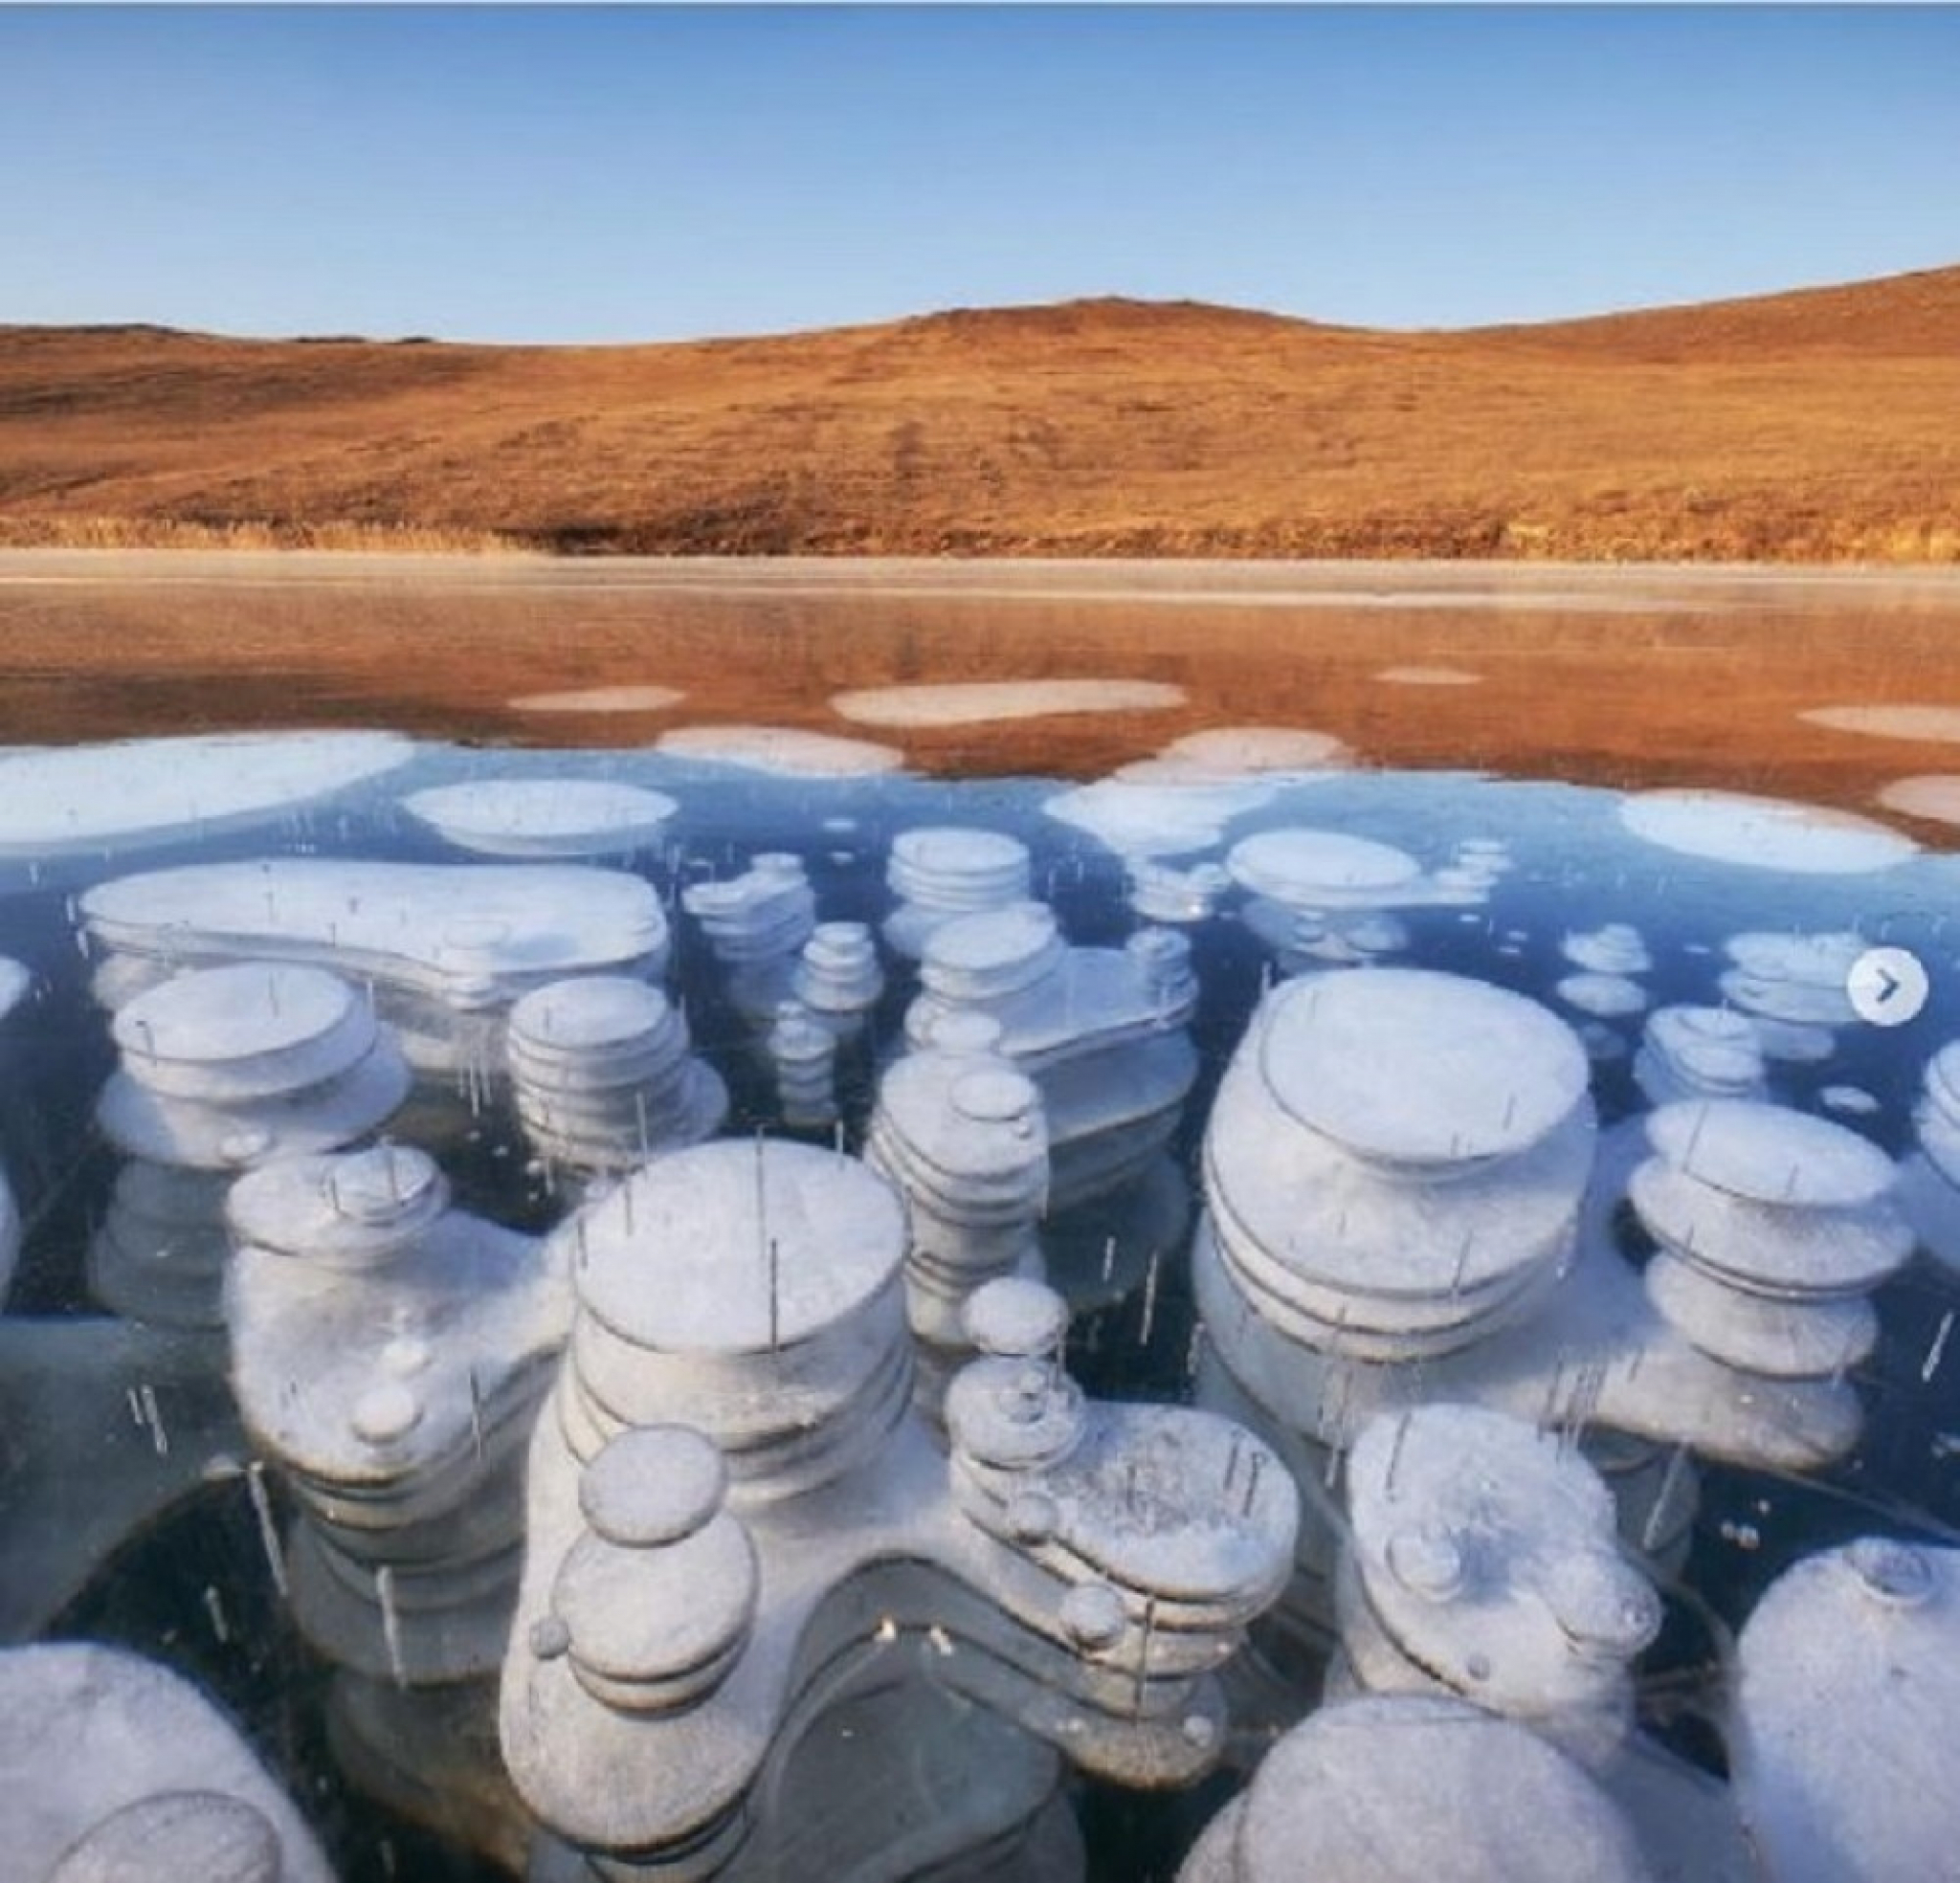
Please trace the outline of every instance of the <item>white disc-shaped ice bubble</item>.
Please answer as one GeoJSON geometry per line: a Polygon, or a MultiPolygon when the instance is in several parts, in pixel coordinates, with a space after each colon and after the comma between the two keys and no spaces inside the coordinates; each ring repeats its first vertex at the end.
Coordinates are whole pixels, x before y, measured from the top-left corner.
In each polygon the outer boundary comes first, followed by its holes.
{"type": "Polygon", "coordinates": [[[1861,1087],[1846,1084],[1834,1084],[1822,1088],[1817,1095],[1819,1103],[1829,1110],[1849,1117],[1870,1117],[1878,1115],[1883,1109],[1877,1097],[1861,1087]]]}
{"type": "Polygon", "coordinates": [[[927,942],[921,970],[927,986],[964,988],[970,985],[978,991],[990,991],[997,986],[1019,986],[1027,973],[1041,970],[1060,959],[1060,941],[1054,912],[1046,903],[1025,901],[957,917],[937,929],[927,942]]]}
{"type": "Polygon", "coordinates": [[[1427,1184],[1410,1184],[1407,1173],[1355,1158],[1316,1131],[1280,1131],[1234,1070],[1221,1089],[1205,1146],[1205,1183],[1221,1246],[1241,1276],[1267,1294],[1277,1312],[1290,1306],[1330,1324],[1325,1340],[1335,1345],[1334,1328],[1361,1337],[1463,1328],[1504,1313],[1551,1274],[1570,1248],[1595,1145],[1591,1106],[1584,1104],[1525,1153],[1450,1174],[1446,1207],[1427,1184]]]}
{"type": "Polygon", "coordinates": [[[197,1876],[204,1883],[280,1883],[283,1868],[278,1836],[271,1823],[256,1808],[225,1793],[189,1789],[155,1794],[130,1804],[91,1828],[47,1874],[42,1883],[147,1883],[164,1876],[197,1876]]]}
{"type": "Polygon", "coordinates": [[[217,1073],[237,1063],[299,1053],[305,1048],[330,1044],[333,1036],[355,1021],[361,1033],[355,1052],[329,1054],[330,1063],[297,1065],[286,1084],[301,1084],[340,1072],[371,1044],[372,1025],[365,1004],[349,985],[325,969],[301,964],[252,962],[178,976],[134,998],[114,1015],[111,1030],[117,1045],[138,1077],[151,1080],[173,1070],[217,1073]]]}
{"type": "Polygon", "coordinates": [[[924,884],[1025,885],[1031,862],[1027,847],[1014,837],[989,830],[953,826],[926,826],[904,831],[893,839],[889,871],[898,888],[914,879],[924,884]]]}
{"type": "Polygon", "coordinates": [[[1765,982],[1783,981],[1840,989],[1848,971],[1871,943],[1854,931],[1833,931],[1803,934],[1770,931],[1748,931],[1732,936],[1723,942],[1723,951],[1743,972],[1765,982]]]}
{"type": "Polygon", "coordinates": [[[675,1153],[637,1172],[575,1221],[583,1254],[578,1280],[581,1301],[608,1327],[635,1344],[670,1353],[757,1353],[792,1345],[824,1330],[868,1302],[898,1274],[907,1242],[902,1206],[891,1186],[859,1162],[796,1143],[720,1141],[675,1153]]]}
{"type": "Polygon", "coordinates": [[[1924,742],[1960,743],[1960,705],[1919,703],[1828,706],[1807,710],[1798,716],[1805,721],[1833,729],[1895,740],[1924,742]]]}
{"type": "Polygon", "coordinates": [[[1754,1057],[1757,1073],[1761,1072],[1761,1057],[1754,1026],[1748,1017],[1726,1008],[1682,1005],[1657,1008],[1647,1021],[1646,1035],[1655,1045],[1671,1053],[1695,1048],[1718,1050],[1754,1057]]]}
{"type": "Polygon", "coordinates": [[[665,994],[651,984],[625,976],[579,976],[536,989],[522,997],[511,1008],[510,1027],[513,1035],[569,1052],[597,1052],[651,1036],[666,1026],[673,1009],[665,994]]]}
{"type": "Polygon", "coordinates": [[[1166,710],[1184,704],[1186,693],[1176,684],[1123,678],[1067,678],[907,684],[845,692],[832,697],[832,709],[856,723],[912,728],[947,726],[1068,715],[1166,710]]]}
{"type": "Polygon", "coordinates": [[[746,724],[679,727],[660,736],[656,749],[670,756],[722,764],[744,769],[790,777],[857,777],[887,774],[903,766],[903,753],[890,746],[804,729],[746,724]]]}
{"type": "Polygon", "coordinates": [[[214,1857],[251,1852],[257,1836],[238,1838],[248,1813],[273,1834],[279,1883],[329,1883],[332,1873],[301,1816],[228,1720],[188,1681],[125,1650],[92,1645],[46,1642],[0,1652],[0,1820],[7,1828],[6,1875],[41,1883],[52,1876],[100,1883],[104,1877],[220,1878],[229,1883],[266,1873],[255,1869],[206,1867],[214,1857]],[[145,1848],[127,1839],[131,1812],[149,1812],[148,1866],[122,1871],[90,1866],[87,1846],[97,1838],[96,1856],[126,1855],[140,1865],[145,1848]],[[179,1809],[166,1812],[159,1800],[179,1799],[179,1809]],[[225,1803],[201,1809],[194,1801],[214,1799],[225,1803]]]}
{"type": "Polygon", "coordinates": [[[570,779],[502,779],[472,781],[417,791],[401,800],[404,809],[453,844],[477,853],[516,856],[581,856],[621,851],[655,842],[679,807],[666,794],[614,782],[570,779]]]}
{"type": "Polygon", "coordinates": [[[1574,966],[1590,972],[1622,976],[1637,976],[1649,972],[1653,965],[1652,955],[1638,930],[1625,923],[1609,923],[1594,931],[1565,935],[1560,951],[1574,966]]]}
{"type": "Polygon", "coordinates": [[[0,856],[34,857],[82,849],[105,849],[168,841],[271,816],[324,798],[409,763],[415,748],[407,737],[382,732],[227,734],[82,746],[13,749],[0,754],[0,856]]]}
{"type": "Polygon", "coordinates": [[[1877,1316],[1870,1303],[1861,1296],[1813,1303],[1770,1298],[1737,1291],[1691,1264],[1663,1253],[1655,1255],[1642,1272],[1642,1284],[1650,1301],[1692,1344],[1727,1365],[1774,1379],[1825,1379],[1837,1377],[1867,1358],[1877,1338],[1877,1316]]]}
{"type": "Polygon", "coordinates": [[[450,1184],[429,1155],[412,1146],[383,1145],[357,1152],[282,1158],[235,1181],[223,1203],[225,1218],[238,1243],[315,1259],[328,1266],[356,1267],[383,1258],[421,1235],[444,1214],[450,1202],[450,1184]]]}
{"type": "Polygon", "coordinates": [[[1348,767],[1353,762],[1352,750],[1333,734],[1309,729],[1266,725],[1235,725],[1201,729],[1173,740],[1158,757],[1164,762],[1223,777],[1270,773],[1309,773],[1348,767]]]}
{"type": "Polygon", "coordinates": [[[590,1527],[608,1541],[630,1547],[652,1547],[673,1542],[699,1532],[723,1506],[729,1477],[720,1450],[702,1433],[681,1426],[631,1428],[611,1441],[588,1466],[579,1483],[579,1507],[590,1527]]]}
{"type": "Polygon", "coordinates": [[[1881,1148],[1842,1124],[1770,1103],[1745,1099],[1690,1099],[1666,1105],[1650,1114],[1645,1124],[1650,1142],[1668,1163],[1701,1183],[1746,1201],[1796,1207],[1850,1208],[1874,1203],[1893,1186],[1897,1167],[1881,1148]]]}
{"type": "Polygon", "coordinates": [[[1225,826],[1234,818],[1271,802],[1274,786],[1257,780],[1241,779],[1221,783],[1197,774],[1186,779],[1160,768],[1146,774],[1131,766],[1125,775],[1102,780],[1052,796],[1042,805],[1045,814],[1091,835],[1120,855],[1143,857],[1177,856],[1213,849],[1223,840],[1225,826]]]}
{"type": "Polygon", "coordinates": [[[0,957],[0,1022],[4,1022],[26,998],[33,986],[33,973],[24,964],[7,957],[0,957]]]}
{"type": "Polygon", "coordinates": [[[1336,831],[1288,828],[1259,832],[1236,844],[1226,857],[1226,867],[1236,882],[1254,894],[1298,906],[1313,907],[1325,897],[1346,903],[1378,893],[1386,897],[1417,880],[1422,867],[1413,855],[1388,845],[1336,831]]]}
{"type": "Polygon", "coordinates": [[[537,693],[514,698],[508,704],[517,711],[549,714],[625,714],[661,712],[685,698],[683,691],[657,684],[632,683],[537,693]]]}
{"type": "Polygon", "coordinates": [[[1863,1293],[1896,1272],[1912,1252],[1912,1232],[1889,1197],[1849,1207],[1823,1209],[1745,1200],[1682,1170],[1660,1156],[1642,1161],[1629,1180],[1629,1198],[1649,1232],[1697,1265],[1729,1277],[1739,1286],[1769,1295],[1829,1296],[1863,1293]]]}
{"type": "Polygon", "coordinates": [[[623,1711],[666,1711],[718,1683],[726,1660],[744,1639],[752,1621],[759,1588],[759,1568],[749,1536],[739,1522],[721,1515],[691,1534],[658,1546],[637,1547],[612,1542],[594,1529],[579,1539],[561,1563],[551,1594],[552,1611],[568,1629],[570,1653],[584,1685],[623,1711]]]}
{"type": "Polygon", "coordinates": [[[1624,1018],[1643,1011],[1649,1000],[1645,989],[1636,981],[1622,974],[1585,971],[1561,978],[1554,990],[1558,999],[1578,1011],[1599,1019],[1624,1018]]]}
{"type": "Polygon", "coordinates": [[[1259,1051],[1259,1068],[1270,1091],[1286,1113],[1356,1155],[1384,1163],[1420,1166],[1463,1163],[1513,1154],[1538,1141],[1572,1114],[1589,1089],[1589,1066],[1583,1047],[1565,1022],[1529,999],[1473,980],[1430,970],[1385,968],[1295,981],[1272,995],[1259,1051]]]}
{"type": "Polygon", "coordinates": [[[1364,1428],[1348,1460],[1348,1502],[1352,1524],[1351,1556],[1373,1615],[1402,1650],[1455,1687],[1500,1711],[1542,1715],[1596,1701],[1659,1631],[1662,1608],[1653,1587],[1619,1553],[1613,1495],[1592,1467],[1562,1439],[1521,1419],[1475,1406],[1435,1401],[1406,1412],[1379,1414],[1364,1428]]]}
{"type": "Polygon", "coordinates": [[[1577,1763],[1526,1729],[1463,1701],[1420,1695],[1361,1697],[1324,1707],[1274,1746],[1256,1774],[1239,1823],[1234,1878],[1258,1883],[1288,1878],[1368,1879],[1370,1883],[1653,1883],[1632,1828],[1615,1802],[1577,1763]]]}
{"type": "Polygon", "coordinates": [[[1711,861],[1793,874],[1830,875],[1861,875],[1888,869],[1910,858],[1919,848],[1911,839],[1885,826],[1855,814],[1796,802],[1708,789],[1672,788],[1631,795],[1620,804],[1621,822],[1636,835],[1667,851],[1711,861]]]}
{"type": "Polygon", "coordinates": [[[568,863],[415,865],[308,856],[189,866],[120,877],[85,892],[80,906],[92,933],[112,948],[175,960],[249,957],[326,960],[362,975],[438,994],[460,1005],[507,997],[554,975],[626,965],[657,973],[664,967],[669,939],[666,918],[652,885],[628,873],[568,863]]]}
{"type": "Polygon", "coordinates": [[[1960,825],[1960,776],[1943,775],[1919,776],[1898,780],[1882,788],[1876,800],[1882,808],[1905,815],[1949,825],[1960,825]]]}
{"type": "Polygon", "coordinates": [[[1960,1124],[1960,1042],[1951,1042],[1933,1054],[1927,1063],[1923,1077],[1927,1099],[1956,1124],[1960,1124]]]}
{"type": "Polygon", "coordinates": [[[1777,1883],[1882,1883],[1950,1875],[1960,1840],[1960,1796],[1950,1780],[1951,1723],[1960,1717],[1960,1553],[1871,1538],[1806,1559],[1781,1576],[1760,1602],[1740,1635],[1731,1740],[1735,1792],[1746,1826],[1777,1883]]]}

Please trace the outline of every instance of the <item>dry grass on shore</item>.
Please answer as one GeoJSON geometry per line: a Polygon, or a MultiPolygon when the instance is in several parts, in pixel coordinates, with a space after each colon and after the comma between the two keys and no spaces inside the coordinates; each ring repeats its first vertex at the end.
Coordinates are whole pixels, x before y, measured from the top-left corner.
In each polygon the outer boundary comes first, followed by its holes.
{"type": "Polygon", "coordinates": [[[1102,301],[956,313],[781,338],[604,348],[240,341],[151,328],[0,329],[0,545],[290,546],[573,553],[1461,558],[1954,564],[1960,545],[1960,267],[1835,288],[1548,325],[1438,333],[1377,333],[1202,305],[1102,301]]]}

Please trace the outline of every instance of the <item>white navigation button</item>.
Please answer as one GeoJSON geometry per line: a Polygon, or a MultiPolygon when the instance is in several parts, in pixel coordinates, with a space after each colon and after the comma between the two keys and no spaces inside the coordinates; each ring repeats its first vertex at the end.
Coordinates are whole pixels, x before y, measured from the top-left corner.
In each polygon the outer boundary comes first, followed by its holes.
{"type": "Polygon", "coordinates": [[[1881,1027],[1896,1027],[1912,1021],[1924,1008],[1929,991],[1926,968],[1916,956],[1904,948],[1887,946],[1868,949],[1854,962],[1846,976],[1846,993],[1857,1015],[1866,1023],[1881,1027]]]}

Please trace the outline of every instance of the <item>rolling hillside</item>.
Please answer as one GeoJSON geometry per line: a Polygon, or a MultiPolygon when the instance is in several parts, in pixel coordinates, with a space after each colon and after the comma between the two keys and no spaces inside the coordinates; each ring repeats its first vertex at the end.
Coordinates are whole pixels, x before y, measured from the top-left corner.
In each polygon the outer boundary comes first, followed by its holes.
{"type": "Polygon", "coordinates": [[[0,328],[0,543],[298,543],[654,553],[1541,557],[1889,562],[1960,559],[1960,267],[1835,288],[1544,325],[1407,334],[1347,328],[1199,304],[1111,300],[944,313],[884,324],[770,338],[623,347],[520,347],[333,339],[248,341],[157,328],[0,328]]]}

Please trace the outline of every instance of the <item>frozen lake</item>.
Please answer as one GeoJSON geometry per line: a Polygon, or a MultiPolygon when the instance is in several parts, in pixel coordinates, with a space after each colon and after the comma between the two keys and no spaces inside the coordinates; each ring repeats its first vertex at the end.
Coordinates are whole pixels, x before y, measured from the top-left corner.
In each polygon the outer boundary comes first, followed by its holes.
{"type": "MultiPolygon", "coordinates": [[[[1949,1342],[1959,1292],[1960,576],[1526,566],[622,562],[4,554],[0,561],[0,1151],[21,1220],[0,1335],[0,1640],[106,1642],[173,1668],[229,1713],[344,1878],[505,1876],[543,1823],[554,1877],[583,1850],[694,1852],[675,1874],[1165,1878],[1328,1679],[1406,1694],[1414,1663],[1538,1725],[1546,1693],[1662,1761],[1638,1784],[1566,1720],[1545,1730],[1611,1794],[1654,1873],[1726,1878],[1738,1813],[1787,1809],[1793,1778],[1737,1769],[1733,1641],[1784,1572],[1859,1538],[1936,1553],[1960,1543],[1960,1411],[1949,1342]],[[1526,1488],[1489,1518],[1535,1564],[1467,1635],[1440,1624],[1464,1579],[1447,1474],[1369,1422],[1439,1405],[1526,1488]],[[758,1765],[641,1783],[697,1707],[736,1709],[758,1765]],[[1526,1619],[1606,1588],[1614,1610],[1573,1663],[1526,1619]],[[716,1441],[657,1440],[658,1495],[625,1473],[618,1429],[679,1423],[716,1441]],[[961,1321],[982,1280],[1041,1273],[1068,1305],[1065,1345],[1038,1289],[961,1321]],[[1175,1657],[1258,1610],[1251,1642],[1215,1679],[1175,1657]],[[1183,1448],[1232,1476],[1215,1512],[1164,1460],[1183,1448]],[[619,1760],[615,1824],[562,1775],[619,1760]],[[607,1632],[663,1575],[679,1618],[607,1632]],[[1189,1429],[1103,1407],[1203,1409],[1189,1429]],[[1395,1533],[1396,1472],[1428,1528],[1395,1533]]],[[[122,1800],[78,1803],[75,1836],[122,1800]]]]}

